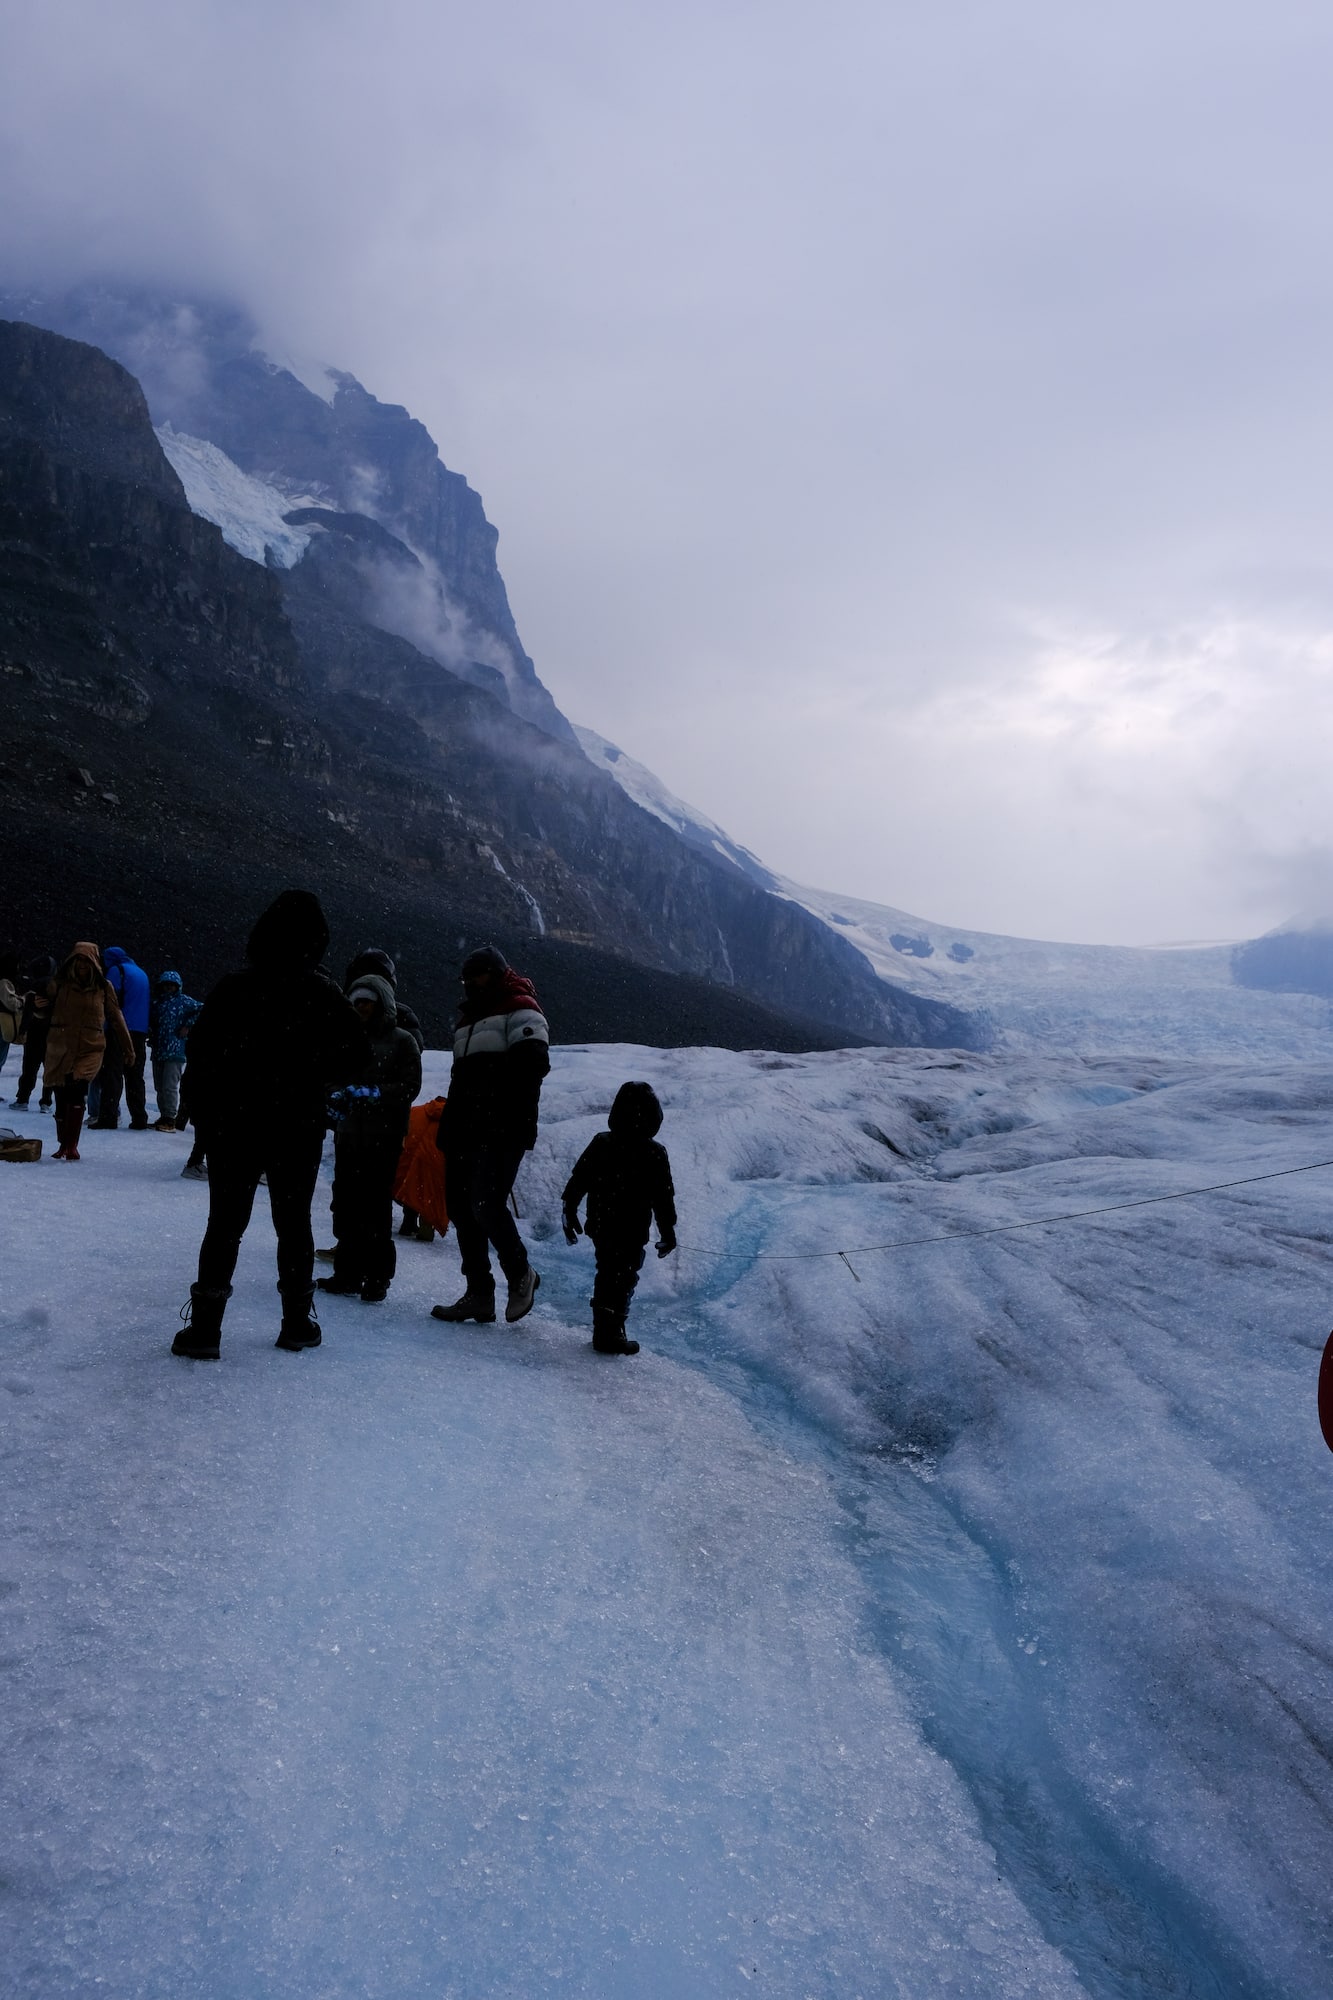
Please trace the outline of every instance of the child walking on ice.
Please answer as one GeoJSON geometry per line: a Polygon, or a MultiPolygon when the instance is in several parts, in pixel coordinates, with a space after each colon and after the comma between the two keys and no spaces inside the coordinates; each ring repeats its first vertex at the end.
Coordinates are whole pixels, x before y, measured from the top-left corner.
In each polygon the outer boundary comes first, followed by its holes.
{"type": "Polygon", "coordinates": [[[628,1081],[618,1090],[608,1118],[608,1130],[597,1134],[578,1160],[562,1195],[564,1234],[571,1246],[584,1231],[577,1210],[587,1195],[586,1232],[596,1248],[596,1271],[592,1302],[594,1350],[608,1354],[636,1354],[640,1344],[625,1337],[629,1303],[638,1282],[652,1223],[657,1222],[659,1259],[676,1249],[674,1193],[667,1151],[654,1137],[662,1125],[663,1110],[649,1083],[628,1081]]]}

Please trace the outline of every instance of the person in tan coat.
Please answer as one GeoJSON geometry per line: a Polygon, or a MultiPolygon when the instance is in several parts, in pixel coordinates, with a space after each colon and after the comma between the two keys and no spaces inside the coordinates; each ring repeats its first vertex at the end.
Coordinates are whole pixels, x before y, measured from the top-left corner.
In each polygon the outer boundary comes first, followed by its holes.
{"type": "Polygon", "coordinates": [[[54,1090],[56,1129],[60,1144],[55,1159],[79,1161],[78,1141],[83,1123],[89,1082],[100,1072],[110,1032],[128,1063],[134,1060],[134,1046],[115,994],[106,980],[97,946],[85,941],[77,943],[56,976],[44,1066],[44,1090],[54,1090]]]}

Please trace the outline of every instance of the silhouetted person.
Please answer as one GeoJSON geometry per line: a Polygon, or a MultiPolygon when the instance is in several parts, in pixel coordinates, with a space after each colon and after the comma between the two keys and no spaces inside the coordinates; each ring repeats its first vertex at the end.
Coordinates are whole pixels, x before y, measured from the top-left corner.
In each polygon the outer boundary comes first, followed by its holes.
{"type": "Polygon", "coordinates": [[[261,1176],[266,1176],[277,1245],[278,1285],[284,1307],[277,1345],[291,1351],[320,1345],[321,1333],[312,1309],[314,1248],[310,1212],[322,1154],[329,1091],[355,1081],[369,1065],[370,1049],[365,1027],[321,964],[330,937],[318,899],[307,891],[288,890],[278,897],[250,932],[246,970],[225,977],[208,998],[189,1035],[190,1112],[208,1157],[210,1210],[186,1324],[171,1351],[198,1360],[218,1357],[220,1328],[241,1243],[261,1176]]]}
{"type": "MultiPolygon", "coordinates": [[[[18,1091],[13,1101],[16,1107],[26,1107],[44,1062],[54,996],[57,967],[54,958],[42,957],[31,962],[25,971],[22,1022],[23,1058],[18,1091]]],[[[44,1079],[39,1100],[39,1109],[48,1109],[51,1102],[51,1087],[44,1079]]]]}
{"type": "Polygon", "coordinates": [[[596,1250],[596,1270],[592,1302],[594,1348],[600,1353],[635,1354],[640,1344],[626,1338],[627,1313],[642,1265],[652,1222],[659,1230],[658,1257],[664,1257],[676,1249],[676,1215],[669,1157],[655,1136],[662,1124],[662,1108],[647,1082],[627,1082],[619,1088],[609,1114],[607,1131],[597,1134],[577,1162],[562,1195],[564,1233],[571,1246],[584,1231],[578,1216],[579,1204],[587,1197],[586,1231],[596,1250]]]}

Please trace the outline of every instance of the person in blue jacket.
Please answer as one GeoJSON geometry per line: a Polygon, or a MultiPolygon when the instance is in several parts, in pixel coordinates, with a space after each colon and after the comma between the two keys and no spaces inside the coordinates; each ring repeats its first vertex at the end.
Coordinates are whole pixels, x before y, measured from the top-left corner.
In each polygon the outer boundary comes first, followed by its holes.
{"type": "Polygon", "coordinates": [[[109,947],[103,956],[107,980],[118,1000],[134,1049],[134,1064],[125,1061],[118,1046],[110,1045],[100,1074],[100,1096],[97,1116],[89,1129],[116,1129],[119,1119],[122,1085],[133,1131],[149,1129],[146,1102],[146,1052],[151,1013],[151,988],[147,973],[120,947],[109,947]]]}
{"type": "Polygon", "coordinates": [[[154,1088],[159,1115],[155,1129],[166,1131],[184,1129],[180,1116],[180,1081],[187,1055],[187,1038],[192,1024],[203,1004],[184,994],[181,975],[168,969],[159,976],[155,987],[149,1030],[154,1088]]]}

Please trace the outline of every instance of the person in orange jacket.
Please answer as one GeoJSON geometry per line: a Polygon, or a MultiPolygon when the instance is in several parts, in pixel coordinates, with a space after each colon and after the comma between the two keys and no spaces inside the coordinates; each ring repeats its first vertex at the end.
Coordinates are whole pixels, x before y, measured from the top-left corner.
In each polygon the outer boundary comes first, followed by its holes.
{"type": "Polygon", "coordinates": [[[439,1122],[447,1101],[441,1096],[412,1108],[392,1194],[405,1210],[399,1235],[415,1235],[418,1240],[429,1241],[448,1230],[449,1224],[445,1193],[445,1157],[438,1144],[439,1122]]]}

